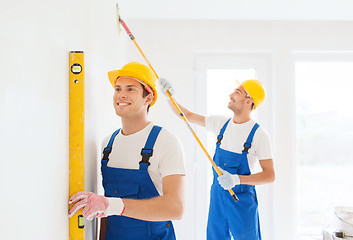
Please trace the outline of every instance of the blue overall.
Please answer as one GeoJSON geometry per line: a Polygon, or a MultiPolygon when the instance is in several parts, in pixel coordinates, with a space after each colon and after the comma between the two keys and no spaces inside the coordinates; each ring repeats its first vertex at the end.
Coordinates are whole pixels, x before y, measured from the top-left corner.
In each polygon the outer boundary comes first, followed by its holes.
{"type": "MultiPolygon", "coordinates": [[[[218,175],[214,169],[213,172],[214,177],[211,189],[211,194],[207,230],[207,240],[226,240],[231,239],[231,234],[235,240],[261,240],[258,210],[258,205],[255,188],[254,186],[241,184],[236,186],[232,189],[239,199],[239,201],[235,202],[229,191],[223,189],[217,180],[218,175]]],[[[214,162],[220,167],[232,174],[245,175],[250,175],[251,173],[249,168],[247,155],[253,139],[253,137],[259,125],[256,123],[252,129],[244,145],[244,149],[241,154],[225,150],[220,147],[222,138],[230,119],[222,127],[218,136],[214,158],[214,162]]]]}
{"type": "MultiPolygon", "coordinates": [[[[125,169],[108,167],[107,164],[109,160],[108,157],[111,151],[114,140],[120,129],[113,133],[107,146],[103,152],[104,156],[101,162],[101,168],[103,180],[103,185],[106,197],[115,197],[135,199],[147,199],[159,196],[159,194],[152,181],[147,170],[149,165],[149,159],[153,152],[153,146],[162,127],[157,126],[153,126],[145,145],[141,152],[142,160],[140,161],[138,170],[132,169],[125,169]]],[[[170,240],[175,239],[174,229],[171,221],[162,221],[154,222],[141,220],[123,216],[114,215],[107,217],[107,229],[105,235],[105,240],[158,240],[170,240]]]]}

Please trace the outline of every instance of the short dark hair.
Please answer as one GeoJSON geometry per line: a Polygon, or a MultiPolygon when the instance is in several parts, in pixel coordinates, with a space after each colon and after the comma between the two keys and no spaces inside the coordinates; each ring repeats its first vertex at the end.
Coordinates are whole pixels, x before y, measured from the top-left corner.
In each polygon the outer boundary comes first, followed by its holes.
{"type": "MultiPolygon", "coordinates": [[[[143,96],[142,94],[143,98],[144,98],[150,94],[146,89],[146,87],[141,83],[140,83],[143,89],[143,96]]],[[[149,112],[150,104],[149,104],[147,108],[147,112],[149,112]]]]}

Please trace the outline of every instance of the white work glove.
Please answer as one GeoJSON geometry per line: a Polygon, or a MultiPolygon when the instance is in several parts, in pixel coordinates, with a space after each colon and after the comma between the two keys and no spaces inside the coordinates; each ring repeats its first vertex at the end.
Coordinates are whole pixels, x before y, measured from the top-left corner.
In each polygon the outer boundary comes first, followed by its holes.
{"type": "Polygon", "coordinates": [[[231,174],[225,170],[219,167],[219,169],[222,173],[222,176],[219,176],[217,179],[220,185],[226,190],[228,190],[234,187],[235,186],[240,184],[240,179],[238,175],[236,174],[231,174]]]}
{"type": "Polygon", "coordinates": [[[95,194],[91,192],[78,192],[69,199],[69,204],[75,203],[75,205],[70,209],[69,213],[69,217],[72,217],[79,209],[83,208],[82,213],[83,217],[89,220],[93,220],[94,217],[100,218],[105,217],[112,215],[122,215],[125,209],[124,203],[121,198],[108,198],[104,196],[95,194]]]}
{"type": "Polygon", "coordinates": [[[159,82],[160,86],[163,91],[163,93],[167,96],[166,92],[169,92],[171,96],[174,94],[174,90],[172,84],[170,82],[163,78],[159,78],[159,82]]]}

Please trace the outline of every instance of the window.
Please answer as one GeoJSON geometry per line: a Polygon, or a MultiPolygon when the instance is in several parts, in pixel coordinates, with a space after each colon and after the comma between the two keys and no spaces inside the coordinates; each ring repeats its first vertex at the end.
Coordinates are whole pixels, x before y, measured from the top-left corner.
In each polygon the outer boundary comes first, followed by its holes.
{"type": "Polygon", "coordinates": [[[322,231],[329,222],[335,206],[352,206],[353,200],[352,184],[353,162],[353,126],[352,122],[353,112],[352,102],[353,78],[353,62],[296,62],[295,67],[296,95],[296,148],[297,161],[296,165],[297,227],[298,239],[302,240],[311,239],[322,239],[322,231]]]}

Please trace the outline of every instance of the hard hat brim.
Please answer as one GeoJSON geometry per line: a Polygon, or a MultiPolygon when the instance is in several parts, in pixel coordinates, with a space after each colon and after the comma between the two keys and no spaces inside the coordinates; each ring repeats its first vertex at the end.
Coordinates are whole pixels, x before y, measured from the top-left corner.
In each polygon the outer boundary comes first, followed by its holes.
{"type": "Polygon", "coordinates": [[[114,70],[108,72],[108,77],[111,84],[113,88],[114,88],[116,84],[116,80],[120,77],[130,77],[138,81],[142,84],[146,86],[147,85],[152,91],[154,95],[154,98],[150,105],[151,106],[155,104],[157,97],[157,92],[154,87],[149,85],[145,82],[143,81],[144,77],[135,72],[123,70],[114,70]]]}

